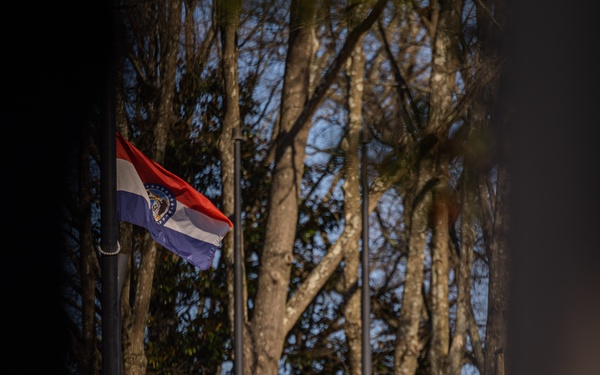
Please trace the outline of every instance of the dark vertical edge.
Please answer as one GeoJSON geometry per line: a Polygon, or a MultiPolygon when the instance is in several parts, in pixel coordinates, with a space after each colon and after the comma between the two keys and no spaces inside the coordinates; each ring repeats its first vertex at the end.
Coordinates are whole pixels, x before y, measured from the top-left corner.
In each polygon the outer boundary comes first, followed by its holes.
{"type": "Polygon", "coordinates": [[[368,187],[367,164],[367,147],[369,140],[368,131],[362,128],[361,135],[362,152],[361,169],[362,199],[362,251],[361,255],[362,269],[362,282],[361,305],[362,327],[362,363],[363,375],[370,375],[372,366],[370,336],[370,298],[369,275],[369,257],[368,246],[369,236],[368,187]]]}
{"type": "Polygon", "coordinates": [[[244,312],[243,303],[243,274],[241,245],[242,241],[241,208],[241,144],[243,137],[240,128],[234,128],[233,132],[234,148],[234,240],[234,374],[239,375],[244,374],[243,333],[244,312]]]}

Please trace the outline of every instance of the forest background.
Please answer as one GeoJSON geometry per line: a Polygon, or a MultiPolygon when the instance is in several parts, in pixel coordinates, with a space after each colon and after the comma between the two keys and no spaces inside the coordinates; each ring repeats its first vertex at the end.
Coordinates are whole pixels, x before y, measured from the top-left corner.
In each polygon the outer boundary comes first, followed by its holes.
{"type": "MultiPolygon", "coordinates": [[[[508,34],[511,48],[510,83],[507,102],[515,106],[507,133],[512,141],[508,161],[512,171],[514,202],[511,228],[516,246],[512,267],[516,287],[512,303],[514,334],[509,336],[515,350],[514,366],[523,373],[590,373],[599,359],[593,357],[596,340],[588,340],[599,329],[594,318],[599,303],[592,287],[598,284],[597,273],[589,272],[598,261],[593,240],[596,217],[590,214],[597,208],[596,179],[592,177],[597,154],[589,124],[593,124],[594,95],[590,89],[598,82],[586,53],[594,43],[589,38],[593,22],[567,23],[589,17],[581,8],[558,8],[548,4],[536,7],[526,4],[516,8],[513,32],[508,34]],[[547,28],[545,23],[526,23],[541,19],[556,20],[555,25],[566,24],[565,28],[547,28]],[[566,51],[560,54],[549,53],[555,45],[561,45],[566,51]],[[556,77],[556,71],[563,71],[566,78],[556,77]],[[572,41],[584,42],[586,48],[572,41]]],[[[6,72],[31,72],[8,80],[3,110],[4,147],[7,175],[20,177],[12,184],[5,184],[8,196],[27,197],[11,217],[11,222],[22,224],[6,229],[28,240],[7,252],[3,268],[3,298],[16,309],[5,309],[8,338],[5,352],[6,358],[18,358],[24,354],[35,355],[40,361],[19,362],[33,369],[41,365],[59,368],[68,346],[67,322],[62,320],[63,300],[57,297],[60,264],[56,256],[62,248],[62,228],[56,218],[63,201],[53,203],[56,196],[64,196],[60,176],[67,175],[71,165],[67,163],[71,143],[79,144],[81,124],[89,120],[88,106],[95,94],[91,88],[100,86],[94,58],[103,50],[92,48],[103,44],[85,43],[73,30],[88,30],[84,36],[102,38],[103,23],[71,22],[62,15],[55,24],[47,17],[55,12],[55,8],[44,17],[32,18],[34,25],[50,25],[35,43],[7,43],[15,52],[6,72]],[[51,56],[43,60],[45,69],[36,68],[41,63],[39,55],[51,56]],[[45,205],[31,197],[44,196],[45,205]]]]}

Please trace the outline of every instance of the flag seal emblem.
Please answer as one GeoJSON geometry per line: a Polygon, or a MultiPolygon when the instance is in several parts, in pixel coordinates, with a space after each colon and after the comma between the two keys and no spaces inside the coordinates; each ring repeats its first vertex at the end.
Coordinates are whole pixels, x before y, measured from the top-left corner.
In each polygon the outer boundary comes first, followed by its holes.
{"type": "Polygon", "coordinates": [[[164,186],[157,184],[147,183],[149,184],[144,184],[149,197],[153,216],[157,224],[164,225],[175,212],[177,203],[175,196],[169,189],[164,186]]]}

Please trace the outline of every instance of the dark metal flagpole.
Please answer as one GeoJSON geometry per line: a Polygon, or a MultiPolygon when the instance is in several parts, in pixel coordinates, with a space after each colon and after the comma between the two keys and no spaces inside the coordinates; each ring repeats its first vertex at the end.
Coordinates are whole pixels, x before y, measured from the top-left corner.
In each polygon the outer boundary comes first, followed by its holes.
{"type": "MultiPolygon", "coordinates": [[[[108,61],[104,90],[103,104],[101,110],[101,239],[100,250],[102,254],[101,259],[102,323],[102,366],[104,375],[121,375],[120,304],[118,285],[118,259],[117,255],[119,251],[118,236],[118,223],[116,217],[116,127],[115,69],[113,51],[114,46],[113,39],[111,34],[108,61]]],[[[111,19],[111,32],[112,34],[112,17],[111,19]]]]}
{"type": "Polygon", "coordinates": [[[372,366],[370,336],[370,298],[369,275],[368,233],[369,227],[368,216],[368,190],[367,167],[367,145],[369,141],[369,137],[368,130],[363,128],[361,132],[362,157],[361,164],[362,203],[362,252],[361,256],[362,266],[362,281],[361,304],[362,328],[362,375],[370,375],[372,366]]]}
{"type": "Polygon", "coordinates": [[[244,374],[243,331],[244,314],[243,301],[243,277],[241,242],[242,244],[241,205],[241,143],[244,139],[240,127],[233,129],[234,151],[234,243],[234,374],[239,375],[244,374]]]}

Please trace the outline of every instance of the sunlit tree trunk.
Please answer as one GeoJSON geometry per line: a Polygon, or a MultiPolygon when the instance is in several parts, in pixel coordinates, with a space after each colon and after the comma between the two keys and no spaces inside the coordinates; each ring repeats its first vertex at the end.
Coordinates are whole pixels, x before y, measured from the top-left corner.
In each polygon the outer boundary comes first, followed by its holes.
{"type": "Polygon", "coordinates": [[[432,241],[431,290],[431,320],[432,334],[430,355],[432,374],[441,375],[447,374],[447,358],[449,347],[449,304],[448,299],[449,285],[449,221],[449,199],[447,169],[447,165],[440,167],[440,186],[434,190],[433,205],[431,216],[433,220],[432,227],[432,241]]]}
{"type": "Polygon", "coordinates": [[[292,1],[290,7],[290,30],[281,104],[279,132],[276,136],[276,147],[266,234],[261,260],[261,271],[259,277],[251,332],[254,355],[253,373],[269,375],[277,375],[284,342],[284,335],[282,319],[284,317],[298,216],[298,202],[300,195],[300,185],[304,169],[305,148],[310,124],[303,124],[298,134],[291,138],[287,137],[291,127],[300,114],[308,98],[310,65],[314,52],[312,48],[314,20],[316,9],[316,1],[292,1]]]}
{"type": "MultiPolygon", "coordinates": [[[[360,223],[361,201],[359,193],[359,155],[360,135],[362,124],[363,79],[365,62],[362,42],[362,37],[359,41],[347,63],[348,93],[348,125],[349,129],[342,146],[345,155],[344,166],[344,173],[345,179],[343,184],[344,198],[344,221],[354,227],[358,227],[360,223]]],[[[361,299],[362,289],[358,286],[360,258],[359,242],[355,241],[347,244],[344,249],[343,289],[345,294],[348,298],[343,310],[345,319],[344,326],[349,353],[350,371],[352,375],[362,375],[362,330],[361,299]]],[[[362,7],[354,6],[354,12],[362,11],[362,7]]],[[[351,20],[356,19],[356,12],[349,16],[351,20]]],[[[362,273],[370,271],[363,268],[362,273]]],[[[349,23],[351,27],[357,21],[349,23]]]]}
{"type": "MultiPolygon", "coordinates": [[[[460,248],[458,256],[458,263],[455,269],[457,290],[455,326],[448,357],[448,375],[461,375],[468,333],[470,311],[472,259],[475,236],[473,218],[473,214],[476,184],[470,168],[466,165],[462,176],[463,180],[461,190],[461,199],[460,242],[460,248]]],[[[475,347],[478,343],[471,336],[471,345],[475,347]]]]}
{"type": "Polygon", "coordinates": [[[402,300],[402,307],[398,321],[397,338],[394,355],[394,375],[411,375],[415,373],[418,366],[417,359],[422,348],[419,339],[419,329],[423,305],[422,286],[424,279],[424,261],[428,230],[428,219],[431,202],[431,194],[430,187],[432,163],[429,157],[424,157],[420,162],[419,172],[412,200],[407,204],[411,207],[410,216],[408,244],[408,255],[402,300]]]}
{"type": "Polygon", "coordinates": [[[457,117],[452,95],[455,91],[455,77],[458,66],[457,58],[458,54],[457,38],[460,32],[460,20],[462,8],[462,1],[450,0],[439,1],[439,10],[436,16],[436,26],[433,47],[432,68],[430,84],[431,89],[430,96],[428,131],[440,138],[436,151],[437,157],[436,173],[438,181],[434,189],[432,239],[431,306],[431,341],[429,355],[432,375],[447,375],[447,358],[449,351],[450,338],[449,305],[449,225],[448,221],[449,215],[450,192],[449,181],[449,157],[446,149],[442,146],[447,143],[449,129],[457,117]]]}
{"type": "MultiPolygon", "coordinates": [[[[283,318],[283,334],[287,334],[298,319],[336,269],[344,254],[344,249],[348,246],[358,242],[360,233],[359,221],[352,219],[346,222],[343,232],[335,243],[331,245],[324,257],[303,281],[296,292],[289,300],[286,306],[285,314],[283,318]]],[[[299,130],[302,131],[302,126],[314,113],[324,98],[327,91],[345,65],[352,52],[364,33],[367,32],[382,12],[387,0],[378,0],[366,18],[351,30],[342,48],[316,86],[309,100],[290,130],[295,137],[299,130]]],[[[394,176],[385,176],[374,183],[369,192],[370,199],[369,212],[373,210],[382,195],[394,181],[394,176]]]]}
{"type": "Polygon", "coordinates": [[[449,279],[449,225],[448,221],[449,185],[449,160],[445,148],[449,130],[455,114],[453,105],[454,75],[456,71],[456,43],[453,38],[459,24],[461,1],[440,1],[433,4],[430,29],[432,44],[432,51],[428,118],[420,148],[423,154],[419,163],[417,188],[413,196],[414,202],[410,207],[413,211],[410,221],[408,259],[395,356],[396,364],[395,374],[414,374],[417,368],[417,360],[420,350],[418,330],[421,319],[423,272],[427,231],[431,227],[432,243],[431,255],[432,259],[430,287],[431,313],[431,340],[428,355],[432,374],[440,375],[446,374],[450,332],[449,323],[448,287],[449,279]]]}

